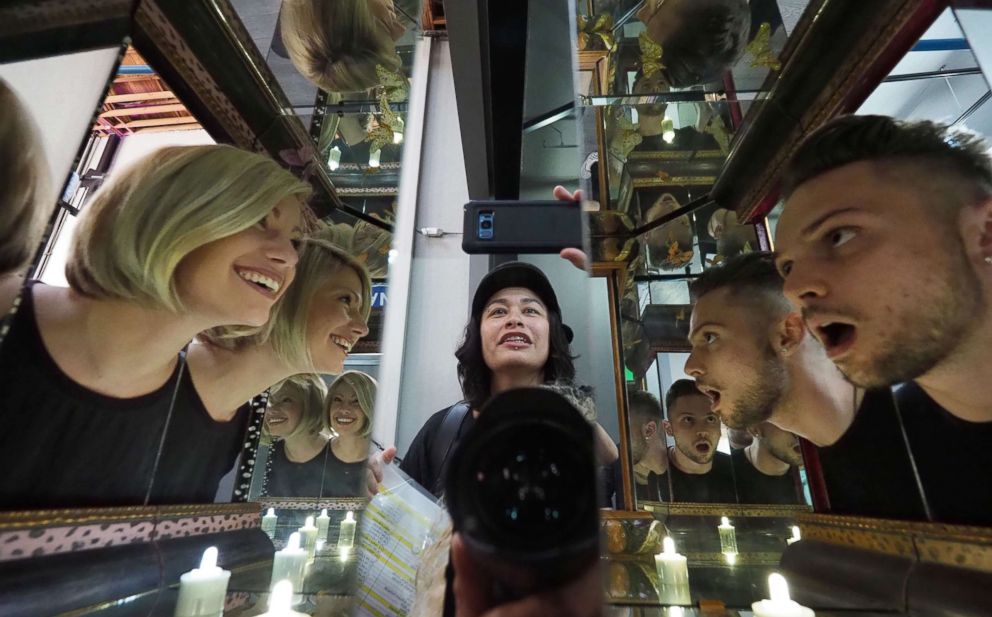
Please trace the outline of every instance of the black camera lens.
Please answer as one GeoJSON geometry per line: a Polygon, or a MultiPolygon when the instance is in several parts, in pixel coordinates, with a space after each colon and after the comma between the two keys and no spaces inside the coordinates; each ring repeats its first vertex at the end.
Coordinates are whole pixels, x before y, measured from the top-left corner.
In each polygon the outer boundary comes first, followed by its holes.
{"type": "Polygon", "coordinates": [[[446,497],[455,530],[461,532],[469,549],[481,560],[497,564],[493,572],[532,568],[547,584],[568,579],[598,557],[598,513],[591,428],[578,411],[561,395],[543,388],[524,388],[503,393],[493,398],[482,410],[476,424],[454,452],[446,481],[446,497]]]}
{"type": "Polygon", "coordinates": [[[488,229],[492,228],[493,225],[491,220],[482,220],[480,223],[480,227],[483,229],[488,229]]]}

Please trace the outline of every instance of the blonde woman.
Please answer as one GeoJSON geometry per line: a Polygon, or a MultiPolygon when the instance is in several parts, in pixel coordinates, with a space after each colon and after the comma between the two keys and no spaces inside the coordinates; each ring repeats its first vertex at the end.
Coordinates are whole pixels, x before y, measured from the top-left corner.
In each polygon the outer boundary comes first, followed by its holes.
{"type": "Polygon", "coordinates": [[[45,224],[55,207],[55,196],[50,188],[51,175],[36,125],[31,114],[7,82],[0,78],[0,138],[0,193],[0,277],[19,270],[25,266],[39,245],[45,224]]]}
{"type": "Polygon", "coordinates": [[[364,266],[333,243],[334,231],[320,223],[303,242],[295,282],[276,306],[270,322],[246,335],[242,329],[220,328],[201,334],[199,342],[190,347],[189,363],[201,397],[209,408],[235,409],[274,384],[299,373],[340,374],[349,353],[358,340],[368,334],[367,320],[371,309],[371,281],[364,266]]]}
{"type": "Polygon", "coordinates": [[[368,455],[369,441],[372,428],[372,419],[377,383],[370,375],[357,371],[346,371],[337,377],[330,387],[326,396],[324,420],[327,428],[333,435],[329,443],[328,463],[324,484],[325,496],[364,496],[365,466],[368,455]]]}
{"type": "Polygon", "coordinates": [[[224,324],[263,325],[293,279],[298,258],[295,245],[305,226],[301,201],[311,189],[268,158],[227,146],[166,147],[145,158],[101,190],[82,215],[67,262],[68,289],[28,282],[21,293],[17,280],[0,283],[0,309],[7,310],[20,293],[20,305],[0,352],[0,370],[6,385],[0,411],[6,430],[0,436],[0,465],[10,473],[0,474],[0,504],[14,509],[212,499],[217,481],[231,467],[245,426],[233,407],[204,406],[182,361],[181,351],[198,332],[224,324]],[[149,490],[168,418],[171,436],[183,441],[190,475],[149,490]]]}
{"type": "Polygon", "coordinates": [[[266,467],[262,494],[285,497],[320,497],[323,478],[328,440],[322,433],[324,400],[327,389],[322,379],[316,375],[301,375],[284,381],[272,388],[269,394],[262,435],[263,443],[271,443],[266,467]]]}
{"type": "Polygon", "coordinates": [[[403,35],[405,28],[396,15],[392,0],[283,0],[280,15],[280,33],[290,59],[299,72],[316,86],[330,92],[350,92],[367,90],[377,85],[379,79],[376,67],[381,66],[389,71],[396,71],[400,66],[400,59],[396,53],[395,42],[403,35]]]}

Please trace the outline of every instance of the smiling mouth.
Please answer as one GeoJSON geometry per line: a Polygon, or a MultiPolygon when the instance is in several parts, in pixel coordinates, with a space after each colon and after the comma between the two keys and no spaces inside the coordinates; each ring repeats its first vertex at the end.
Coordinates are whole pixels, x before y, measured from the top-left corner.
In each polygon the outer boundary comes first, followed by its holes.
{"type": "Polygon", "coordinates": [[[839,322],[829,322],[821,325],[816,328],[817,336],[825,348],[828,358],[833,359],[847,352],[853,345],[857,336],[857,331],[855,325],[839,322]]]}
{"type": "Polygon", "coordinates": [[[514,349],[518,349],[532,344],[531,339],[526,335],[519,333],[510,333],[500,338],[499,345],[506,345],[514,349]]]}
{"type": "Polygon", "coordinates": [[[334,420],[338,424],[346,426],[353,424],[357,422],[357,418],[341,416],[335,416],[334,420]]]}
{"type": "Polygon", "coordinates": [[[349,339],[331,334],[330,338],[331,342],[341,348],[347,355],[351,350],[354,344],[354,342],[349,339]]]}
{"type": "Polygon", "coordinates": [[[285,418],[270,418],[265,421],[269,427],[277,426],[283,424],[288,420],[285,418]]]}
{"type": "Polygon", "coordinates": [[[235,267],[235,272],[244,282],[257,291],[270,298],[276,298],[283,282],[271,276],[267,275],[255,270],[235,267]]]}

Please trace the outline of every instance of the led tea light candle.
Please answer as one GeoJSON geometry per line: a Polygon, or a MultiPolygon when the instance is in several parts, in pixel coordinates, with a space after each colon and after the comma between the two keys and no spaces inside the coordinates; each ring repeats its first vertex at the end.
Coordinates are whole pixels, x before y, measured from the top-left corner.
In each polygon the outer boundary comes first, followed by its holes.
{"type": "Polygon", "coordinates": [[[337,545],[339,549],[350,549],[353,547],[356,527],[356,522],[352,511],[347,511],[345,519],[340,523],[339,537],[337,545]]]}
{"type": "Polygon", "coordinates": [[[734,526],[730,524],[728,518],[725,516],[721,518],[721,523],[718,528],[721,546],[721,551],[726,557],[732,555],[736,556],[738,552],[735,530],[734,526]]]}
{"type": "Polygon", "coordinates": [[[314,523],[314,516],[307,516],[304,526],[300,527],[299,530],[300,536],[309,559],[313,559],[315,553],[318,530],[314,523]]]}
{"type": "Polygon", "coordinates": [[[270,593],[268,608],[269,610],[258,617],[309,617],[309,615],[292,610],[293,594],[293,585],[287,580],[283,580],[276,583],[270,593]]]}
{"type": "Polygon", "coordinates": [[[335,146],[330,149],[328,156],[328,166],[331,171],[337,170],[340,166],[340,162],[342,154],[341,149],[337,146],[335,146]]]}
{"type": "Polygon", "coordinates": [[[683,555],[676,553],[674,542],[671,538],[666,536],[663,540],[663,553],[655,555],[656,567],[659,579],[659,598],[662,603],[669,604],[687,604],[691,603],[688,581],[687,559],[683,555]]]}
{"type": "Polygon", "coordinates": [[[317,541],[326,541],[327,539],[330,520],[326,508],[321,511],[321,514],[316,519],[316,525],[318,530],[317,541]]]}
{"type": "Polygon", "coordinates": [[[209,547],[203,553],[199,567],[181,575],[179,594],[174,614],[175,617],[222,617],[228,584],[231,573],[217,566],[218,551],[216,547],[209,547]]]}
{"type": "Polygon", "coordinates": [[[376,149],[370,153],[368,164],[369,168],[376,168],[380,167],[381,153],[381,149],[376,149]]]}
{"type": "MultiPolygon", "coordinates": [[[[299,532],[294,532],[290,537],[286,547],[275,553],[274,558],[270,585],[274,585],[283,580],[288,580],[294,589],[302,589],[308,557],[306,550],[300,547],[300,536],[299,532]]],[[[302,601],[302,596],[297,599],[302,601]]]]}
{"type": "Polygon", "coordinates": [[[266,514],[262,518],[262,523],[261,525],[262,531],[266,533],[271,539],[275,539],[276,526],[278,517],[276,515],[273,508],[269,508],[266,514]]]}
{"type": "Polygon", "coordinates": [[[772,573],[769,577],[769,599],[759,601],[752,604],[753,617],[815,617],[814,611],[797,603],[790,598],[788,585],[784,577],[777,573],[772,573]]]}
{"type": "Polygon", "coordinates": [[[790,545],[800,540],[801,540],[801,532],[799,526],[792,526],[792,537],[785,540],[789,546],[790,545]]]}

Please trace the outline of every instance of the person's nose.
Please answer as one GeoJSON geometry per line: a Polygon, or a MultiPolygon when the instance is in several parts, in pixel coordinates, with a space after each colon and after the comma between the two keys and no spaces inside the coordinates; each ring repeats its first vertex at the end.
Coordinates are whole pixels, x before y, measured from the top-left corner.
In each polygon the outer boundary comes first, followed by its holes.
{"type": "Polygon", "coordinates": [[[821,269],[814,263],[797,261],[792,263],[791,267],[784,280],[783,292],[787,299],[800,309],[811,301],[825,296],[829,290],[821,269]]]}
{"type": "Polygon", "coordinates": [[[684,370],[685,373],[695,379],[697,379],[705,374],[704,366],[696,352],[691,352],[685,363],[684,370]]]}
{"type": "Polygon", "coordinates": [[[365,336],[369,333],[369,329],[366,320],[362,317],[357,317],[352,320],[351,327],[352,331],[356,334],[359,339],[365,336]]]}
{"type": "Polygon", "coordinates": [[[299,260],[299,255],[293,240],[287,237],[280,237],[278,238],[273,238],[266,247],[266,258],[272,262],[287,268],[295,268],[299,260]]]}

